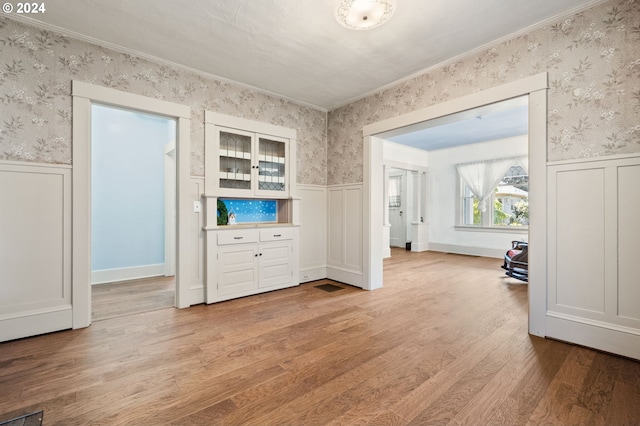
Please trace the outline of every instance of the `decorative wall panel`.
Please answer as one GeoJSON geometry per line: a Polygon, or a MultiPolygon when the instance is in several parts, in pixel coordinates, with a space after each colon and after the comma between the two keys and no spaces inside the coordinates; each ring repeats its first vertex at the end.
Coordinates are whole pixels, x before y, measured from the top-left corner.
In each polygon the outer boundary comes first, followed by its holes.
{"type": "Polygon", "coordinates": [[[0,162],[0,263],[1,278],[0,283],[0,341],[23,337],[72,327],[71,303],[71,169],[67,167],[0,162]]]}

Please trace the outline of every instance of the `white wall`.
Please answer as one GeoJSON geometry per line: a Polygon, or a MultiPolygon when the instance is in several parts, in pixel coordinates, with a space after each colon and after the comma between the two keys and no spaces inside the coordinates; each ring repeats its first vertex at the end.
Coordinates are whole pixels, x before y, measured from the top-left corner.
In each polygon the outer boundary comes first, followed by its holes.
{"type": "Polygon", "coordinates": [[[496,232],[455,229],[456,221],[457,175],[454,164],[504,157],[528,155],[528,140],[526,136],[516,137],[433,151],[429,152],[429,174],[427,207],[429,222],[429,247],[433,250],[439,250],[467,254],[501,257],[510,246],[512,240],[527,239],[527,234],[512,232],[496,232]]]}
{"type": "Polygon", "coordinates": [[[382,145],[383,153],[383,161],[387,164],[400,168],[404,168],[401,166],[415,166],[419,168],[423,168],[429,166],[429,152],[384,140],[382,145]]]}
{"type": "Polygon", "coordinates": [[[457,175],[454,164],[479,160],[526,155],[528,154],[528,144],[527,135],[517,137],[462,146],[428,152],[384,141],[383,146],[383,162],[399,167],[403,164],[424,167],[428,165],[428,180],[425,194],[427,207],[425,220],[428,225],[428,246],[430,250],[467,254],[501,257],[510,245],[512,240],[527,239],[527,234],[520,232],[497,232],[473,230],[456,230],[457,175]]]}
{"type": "Polygon", "coordinates": [[[92,282],[107,282],[164,274],[165,241],[164,168],[165,145],[175,141],[175,121],[167,118],[93,104],[92,112],[92,282]]]}

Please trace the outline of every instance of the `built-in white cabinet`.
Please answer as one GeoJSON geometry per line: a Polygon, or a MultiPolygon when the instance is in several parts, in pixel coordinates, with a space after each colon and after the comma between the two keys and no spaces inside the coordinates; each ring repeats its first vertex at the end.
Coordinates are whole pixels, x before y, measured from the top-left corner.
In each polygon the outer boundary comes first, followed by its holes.
{"type": "Polygon", "coordinates": [[[294,198],[296,190],[295,181],[295,166],[296,130],[207,111],[205,115],[205,200],[206,262],[206,302],[211,303],[299,285],[299,239],[298,200],[294,198]],[[256,206],[267,206],[257,214],[252,209],[256,206]]]}
{"type": "Polygon", "coordinates": [[[287,198],[290,194],[291,164],[293,142],[291,142],[292,130],[264,124],[253,126],[242,126],[241,119],[208,112],[205,127],[205,173],[210,191],[220,197],[252,197],[287,198]]]}
{"type": "Polygon", "coordinates": [[[207,275],[207,304],[225,300],[298,285],[298,228],[294,226],[284,226],[282,227],[263,227],[251,229],[220,229],[209,233],[207,242],[208,268],[212,273],[207,275]]]}

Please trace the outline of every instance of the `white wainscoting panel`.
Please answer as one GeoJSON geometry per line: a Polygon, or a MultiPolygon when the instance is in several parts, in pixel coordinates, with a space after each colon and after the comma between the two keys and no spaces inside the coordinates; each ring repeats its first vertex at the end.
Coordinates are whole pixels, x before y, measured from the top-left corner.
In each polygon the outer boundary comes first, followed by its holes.
{"type": "Polygon", "coordinates": [[[347,269],[361,272],[362,270],[362,220],[362,208],[363,196],[362,185],[355,187],[344,188],[345,206],[344,216],[345,226],[344,244],[345,250],[344,264],[347,269]]]}
{"type": "Polygon", "coordinates": [[[8,340],[60,330],[72,328],[71,283],[71,167],[30,163],[0,162],[0,341],[8,340]]]}
{"type": "Polygon", "coordinates": [[[344,191],[339,189],[328,188],[328,204],[327,208],[328,216],[327,220],[328,232],[328,249],[327,258],[328,264],[335,265],[344,265],[345,221],[345,208],[344,191]]]}
{"type": "Polygon", "coordinates": [[[636,265],[640,256],[638,211],[640,211],[640,157],[635,155],[552,164],[548,168],[549,201],[548,206],[548,273],[547,336],[630,357],[640,359],[640,281],[636,265]]]}
{"type": "Polygon", "coordinates": [[[362,218],[363,188],[361,183],[353,185],[337,185],[328,187],[328,216],[327,220],[328,226],[328,247],[327,278],[332,279],[359,287],[363,286],[363,270],[362,249],[363,229],[362,218]]]}
{"type": "Polygon", "coordinates": [[[640,244],[640,165],[631,165],[618,168],[618,297],[618,316],[640,321],[640,269],[638,264],[640,257],[638,248],[640,244]]]}
{"type": "Polygon", "coordinates": [[[555,304],[604,314],[605,252],[605,219],[604,168],[564,171],[556,173],[556,243],[557,255],[555,304]]]}
{"type": "Polygon", "coordinates": [[[312,185],[304,185],[298,184],[297,189],[300,200],[300,269],[299,278],[301,283],[322,279],[326,278],[327,254],[327,191],[326,186],[312,185]]]}
{"type": "Polygon", "coordinates": [[[198,213],[191,210],[188,217],[188,227],[189,231],[187,235],[178,236],[181,238],[186,238],[188,249],[194,251],[187,257],[192,261],[188,268],[191,270],[190,275],[189,291],[190,305],[205,303],[205,232],[203,229],[205,217],[204,205],[206,204],[201,195],[205,193],[204,188],[204,177],[191,176],[189,182],[189,192],[188,196],[192,206],[197,201],[201,202],[201,211],[198,213]]]}

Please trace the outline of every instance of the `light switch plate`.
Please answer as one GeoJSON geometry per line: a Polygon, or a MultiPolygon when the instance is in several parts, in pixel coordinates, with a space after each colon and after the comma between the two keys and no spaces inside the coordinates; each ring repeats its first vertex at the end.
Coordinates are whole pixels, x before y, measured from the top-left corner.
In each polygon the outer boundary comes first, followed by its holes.
{"type": "Polygon", "coordinates": [[[194,201],[193,208],[194,213],[200,213],[201,211],[201,202],[199,201],[194,201]]]}

